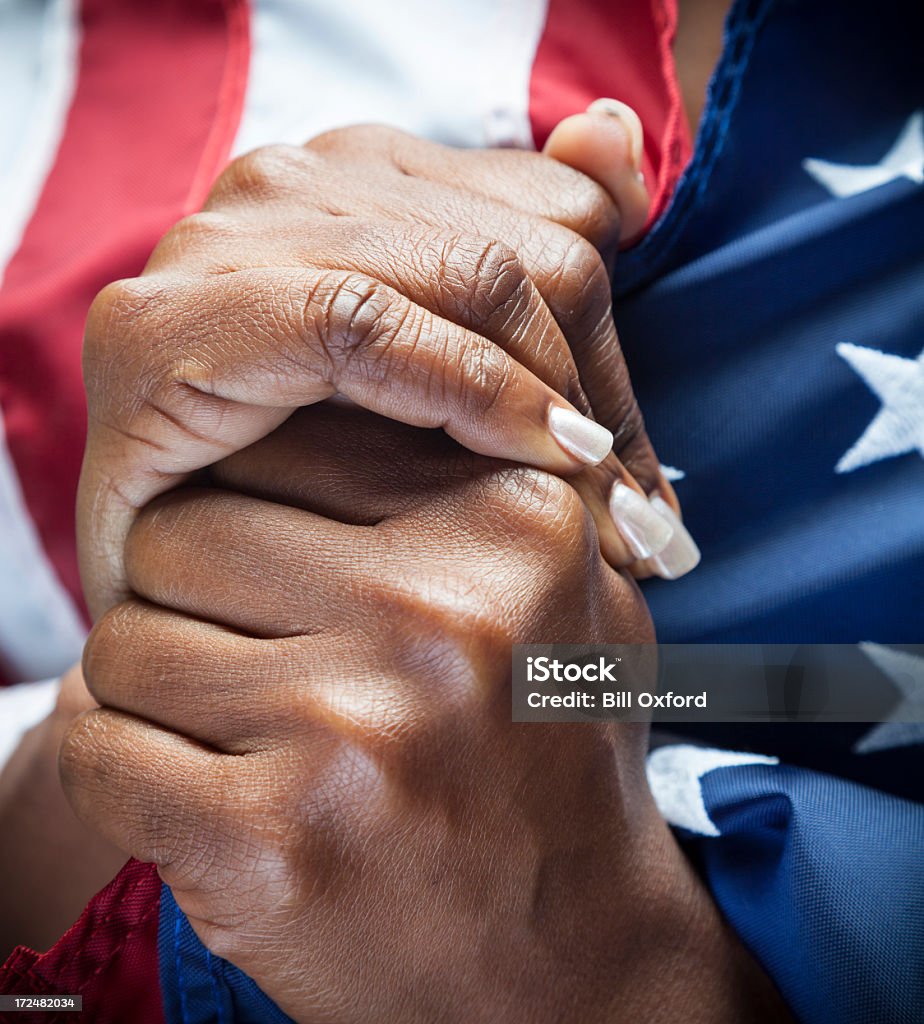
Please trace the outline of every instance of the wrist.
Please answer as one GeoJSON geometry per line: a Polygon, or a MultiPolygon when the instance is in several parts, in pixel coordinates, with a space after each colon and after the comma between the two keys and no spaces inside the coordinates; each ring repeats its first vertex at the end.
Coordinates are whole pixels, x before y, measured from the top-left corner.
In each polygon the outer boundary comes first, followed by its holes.
{"type": "Polygon", "coordinates": [[[754,1024],[782,1024],[793,1019],[774,985],[720,913],[710,893],[692,867],[660,816],[649,829],[639,871],[638,898],[631,928],[626,929],[625,957],[617,985],[613,987],[607,1022],[641,1019],[685,1020],[690,1024],[737,1024],[744,1019],[754,1024]]]}
{"type": "Polygon", "coordinates": [[[622,794],[596,814],[594,823],[586,822],[565,834],[585,839],[578,844],[569,839],[565,850],[547,851],[534,884],[531,916],[535,929],[528,946],[513,945],[497,953],[497,962],[506,961],[507,994],[516,1010],[500,1010],[495,1002],[480,1015],[467,1006],[466,1020],[580,1020],[585,1024],[621,1024],[627,1020],[666,1021],[682,1020],[692,1024],[780,1024],[792,1020],[775,987],[727,924],[647,793],[628,772],[622,774],[622,794]]]}

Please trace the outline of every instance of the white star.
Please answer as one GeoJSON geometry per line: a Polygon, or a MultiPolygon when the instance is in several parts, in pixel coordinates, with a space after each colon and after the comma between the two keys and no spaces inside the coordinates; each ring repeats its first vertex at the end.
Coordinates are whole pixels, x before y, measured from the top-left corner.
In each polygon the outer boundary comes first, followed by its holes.
{"type": "Polygon", "coordinates": [[[685,471],[671,466],[663,465],[663,463],[660,467],[662,473],[669,482],[675,482],[684,479],[686,475],[685,471]]]}
{"type": "Polygon", "coordinates": [[[902,455],[916,451],[924,458],[924,351],[914,360],[847,343],[836,345],[836,352],[858,373],[883,404],[860,438],[841,458],[834,469],[838,473],[846,473],[879,460],[902,455]]]}
{"type": "Polygon", "coordinates": [[[924,657],[878,644],[866,642],[859,644],[860,648],[879,670],[889,678],[902,694],[902,699],[886,720],[877,725],[861,737],[854,747],[854,753],[862,754],[924,742],[924,657]]]}
{"type": "Polygon", "coordinates": [[[803,168],[834,196],[841,198],[857,195],[905,176],[916,184],[924,184],[924,112],[918,111],[911,115],[895,143],[879,163],[868,165],[853,165],[836,163],[814,158],[808,158],[802,161],[803,168]]]}
{"type": "Polygon", "coordinates": [[[650,788],[659,811],[669,824],[708,836],[717,836],[721,834],[706,810],[701,787],[701,777],[718,768],[755,764],[774,765],[779,763],[776,757],[680,744],[661,747],[653,751],[647,758],[646,771],[650,788]]]}

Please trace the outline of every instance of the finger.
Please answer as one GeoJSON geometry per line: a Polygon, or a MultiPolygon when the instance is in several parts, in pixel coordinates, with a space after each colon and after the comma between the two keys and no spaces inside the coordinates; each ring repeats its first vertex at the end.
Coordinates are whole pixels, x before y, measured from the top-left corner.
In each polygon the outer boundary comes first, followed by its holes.
{"type": "MultiPolygon", "coordinates": [[[[610,277],[598,250],[577,232],[539,216],[513,210],[507,203],[469,192],[461,204],[458,191],[438,183],[420,182],[407,184],[393,202],[388,215],[419,222],[439,232],[454,231],[471,232],[472,236],[502,239],[501,252],[512,251],[563,334],[579,372],[580,382],[597,420],[615,435],[615,452],[626,469],[648,495],[664,492],[659,461],[648,437],[613,321],[610,277]]],[[[365,214],[381,213],[379,197],[371,196],[365,214]]],[[[478,175],[473,167],[470,177],[472,189],[477,189],[478,175]]]]}
{"type": "MultiPolygon", "coordinates": [[[[606,506],[611,486],[621,480],[628,488],[615,491],[630,502],[636,482],[648,496],[661,495],[671,504],[675,497],[663,477],[634,396],[612,320],[609,277],[599,253],[585,238],[619,221],[615,204],[602,187],[574,170],[538,156],[515,153],[466,154],[378,126],[342,132],[332,132],[310,143],[312,159],[289,159],[291,188],[311,186],[313,176],[323,172],[326,201],[342,213],[364,218],[372,216],[426,225],[445,241],[449,232],[469,231],[476,246],[480,232],[507,241],[573,350],[597,418],[615,434],[618,460],[608,459],[609,477],[600,476],[601,498],[593,503],[603,549],[615,566],[626,565],[630,549],[619,541],[639,529],[617,513],[617,535],[599,514],[606,506]],[[378,151],[386,158],[375,161],[375,187],[356,188],[368,174],[368,151],[378,151]],[[364,133],[367,145],[357,163],[356,130],[364,133]],[[495,197],[505,189],[512,192],[510,204],[495,197]],[[557,208],[549,196],[565,196],[557,208]],[[534,161],[525,175],[522,160],[534,161]],[[585,237],[563,226],[572,223],[585,237]],[[541,208],[549,220],[535,214],[541,208]]],[[[574,388],[570,364],[558,361],[559,371],[544,378],[583,411],[588,396],[562,387],[574,388]]],[[[307,245],[304,230],[280,223],[274,237],[286,236],[296,258],[311,261],[318,250],[307,245]]],[[[341,234],[319,247],[336,265],[364,267],[349,246],[344,247],[341,234]]],[[[386,249],[374,272],[387,277],[389,266],[406,263],[386,249]]],[[[558,354],[557,338],[548,348],[546,332],[537,342],[537,355],[558,354]]],[[[528,344],[516,348],[517,359],[534,369],[543,359],[528,359],[528,344]]],[[[484,296],[504,290],[490,288],[490,275],[483,272],[484,296]]],[[[651,554],[657,553],[657,524],[652,521],[651,554]]],[[[396,280],[397,287],[419,288],[419,281],[396,280]]],[[[323,238],[323,226],[309,233],[312,239],[323,238]]],[[[647,518],[645,509],[622,511],[647,518]]],[[[435,280],[451,280],[436,268],[435,280]]],[[[493,255],[503,254],[505,247],[497,243],[493,255]]],[[[463,268],[457,254],[450,253],[452,262],[463,268]]],[[[423,304],[434,289],[424,287],[423,304]]],[[[611,507],[618,512],[626,502],[614,502],[611,507]]],[[[450,309],[429,298],[437,310],[450,309]]],[[[468,290],[456,286],[455,295],[468,290]]]]}
{"type": "Polygon", "coordinates": [[[700,563],[701,555],[698,547],[683,523],[679,512],[663,498],[657,496],[651,501],[659,513],[672,527],[672,535],[670,541],[657,555],[646,560],[641,564],[639,573],[640,577],[646,572],[670,580],[678,579],[694,569],[700,563]]]}
{"type": "MultiPolygon", "coordinates": [[[[235,493],[189,489],[167,495],[144,510],[130,532],[126,548],[127,579],[133,590],[146,600],[264,638],[292,637],[341,630],[351,624],[360,630],[369,618],[385,614],[404,597],[398,571],[390,588],[381,585],[389,566],[407,566],[415,560],[423,573],[434,562],[445,564],[444,543],[425,528],[435,515],[450,520],[458,503],[471,502],[471,486],[477,470],[440,452],[419,459],[415,443],[393,445],[408,428],[383,421],[378,432],[375,418],[361,410],[315,408],[303,410],[274,437],[233,457],[212,471],[222,481],[271,498],[271,502],[235,493]],[[360,516],[378,520],[383,513],[389,517],[419,515],[422,523],[411,558],[401,536],[328,518],[354,522],[360,516]],[[240,601],[238,595],[256,590],[262,594],[259,603],[240,601]],[[403,448],[415,451],[415,457],[399,455],[403,448]]],[[[610,528],[598,536],[605,558],[618,569],[638,560],[639,552],[627,553],[624,540],[616,531],[596,481],[588,481],[583,496],[610,528]]],[[[478,558],[483,537],[477,533],[467,539],[469,558],[478,558]]]]}
{"type": "MultiPolygon", "coordinates": [[[[581,235],[603,250],[618,243],[621,227],[620,210],[613,196],[599,182],[562,162],[551,161],[538,154],[512,150],[467,151],[421,139],[402,131],[382,126],[370,125],[325,133],[309,141],[305,148],[313,155],[319,155],[360,176],[369,174],[369,153],[379,156],[374,165],[378,188],[364,190],[368,204],[378,206],[386,217],[394,200],[415,192],[415,186],[434,185],[446,191],[443,205],[451,217],[473,197],[561,225],[581,235]],[[357,134],[362,133],[362,146],[358,145],[357,134]]],[[[628,151],[615,155],[618,160],[630,159],[628,151]]],[[[360,212],[351,204],[350,212],[360,212]]]]}
{"type": "MultiPolygon", "coordinates": [[[[273,259],[281,266],[322,260],[325,267],[375,278],[426,309],[492,341],[585,414],[592,406],[582,387],[569,344],[557,320],[514,248],[491,238],[423,226],[396,226],[390,223],[357,219],[346,240],[338,222],[323,221],[309,233],[281,224],[273,233],[273,259]]],[[[623,453],[650,492],[661,485],[658,463],[644,433],[611,322],[608,278],[595,252],[572,233],[555,227],[546,247],[533,243],[534,232],[548,232],[550,227],[531,218],[516,237],[527,253],[531,272],[537,276],[563,322],[567,323],[575,348],[581,352],[584,372],[595,385],[600,378],[597,399],[607,418],[619,433],[623,453]],[[587,330],[600,335],[584,340],[587,330]]]]}
{"type": "Polygon", "coordinates": [[[205,876],[214,869],[213,882],[219,869],[228,870],[234,866],[208,862],[209,837],[218,834],[237,834],[243,821],[228,821],[232,808],[242,800],[238,792],[234,803],[227,798],[228,777],[223,770],[223,757],[186,738],[129,715],[109,709],[99,709],[82,714],[69,729],[60,748],[59,765],[63,787],[76,813],[84,822],[129,855],[159,865],[166,880],[182,880],[192,864],[205,876]]]}
{"type": "MultiPolygon", "coordinates": [[[[586,395],[596,420],[613,432],[615,452],[628,474],[636,480],[646,494],[668,496],[659,461],[645,429],[613,321],[610,280],[605,264],[596,248],[572,230],[533,215],[510,211],[510,207],[493,199],[468,195],[463,205],[453,198],[453,191],[441,185],[420,183],[417,189],[407,188],[395,201],[391,214],[422,222],[444,239],[448,230],[472,232],[471,238],[490,237],[504,240],[492,253],[496,261],[515,253],[517,272],[525,272],[564,337],[578,369],[582,393],[566,393],[581,407],[586,395]],[[416,198],[408,204],[407,192],[416,198]]],[[[545,333],[535,339],[537,357],[558,352],[558,342],[543,321],[545,333]]],[[[543,360],[526,355],[534,336],[526,333],[515,351],[517,359],[532,368],[543,360]]],[[[570,367],[558,360],[557,379],[546,378],[557,389],[572,381],[570,367]]],[[[452,256],[461,270],[461,253],[452,256]]],[[[379,201],[373,197],[369,201],[373,206],[379,201]]]]}
{"type": "MultiPolygon", "coordinates": [[[[288,742],[304,747],[308,737],[316,760],[339,738],[354,740],[361,734],[368,741],[375,733],[393,735],[432,697],[432,674],[421,672],[420,653],[413,640],[390,649],[382,646],[380,633],[365,640],[357,633],[346,648],[340,636],[322,635],[285,637],[266,642],[157,606],[133,600],[111,608],[96,624],[85,646],[83,666],[89,688],[100,705],[141,719],[222,752],[238,756],[277,749],[288,742]],[[416,685],[423,674],[427,685],[416,685]]],[[[432,641],[425,642],[431,656],[436,657],[432,641]]]]}
{"type": "Polygon", "coordinates": [[[260,750],[294,733],[303,722],[299,714],[305,659],[297,638],[272,644],[138,600],[130,600],[108,610],[95,625],[84,647],[83,670],[88,689],[98,704],[131,714],[227,753],[242,754],[260,750]],[[299,656],[297,672],[292,661],[296,652],[299,656]]]}
{"type": "Polygon", "coordinates": [[[578,369],[581,386],[596,419],[614,434],[613,450],[623,468],[615,473],[616,464],[610,460],[614,481],[629,474],[647,495],[669,496],[658,458],[646,430],[613,319],[610,277],[598,251],[588,242],[568,229],[546,222],[539,224],[523,216],[505,222],[503,238],[518,258],[563,333],[578,369]]]}
{"type": "MultiPolygon", "coordinates": [[[[395,228],[377,221],[359,221],[346,242],[339,231],[326,236],[322,227],[313,233],[312,245],[319,248],[332,268],[372,275],[436,314],[488,338],[585,413],[591,405],[580,384],[569,346],[556,320],[513,248],[495,240],[415,226],[396,236],[395,228]]],[[[562,317],[570,316],[577,345],[584,345],[582,361],[589,379],[596,387],[598,405],[619,434],[619,452],[630,460],[631,470],[619,459],[608,455],[601,472],[583,475],[579,487],[594,515],[604,555],[616,569],[654,555],[666,544],[671,532],[663,518],[634,499],[636,494],[659,493],[663,482],[657,458],[647,438],[615,334],[610,313],[608,279],[593,249],[584,243],[574,248],[574,234],[545,224],[541,230],[564,234],[561,244],[570,248],[558,263],[546,258],[543,273],[562,317]],[[600,335],[584,339],[587,315],[593,316],[600,335]],[[570,281],[586,275],[583,294],[570,281]],[[587,307],[584,313],[575,315],[574,301],[587,307]]],[[[287,240],[289,250],[280,254],[280,261],[313,258],[301,236],[287,240]]],[[[532,235],[524,233],[522,241],[525,247],[533,245],[532,235]]],[[[326,504],[321,507],[338,518],[344,517],[326,504]]],[[[383,452],[387,466],[394,460],[383,452]]]]}
{"type": "MultiPolygon", "coordinates": [[[[224,487],[280,504],[295,506],[349,524],[373,526],[388,518],[411,515],[418,509],[428,516],[435,514],[433,509],[453,500],[455,482],[462,483],[476,473],[471,456],[440,434],[427,435],[399,423],[378,418],[363,410],[324,403],[299,411],[270,437],[216,464],[209,473],[212,480],[224,487]]],[[[615,569],[626,568],[666,547],[673,531],[613,455],[600,464],[569,478],[595,519],[602,555],[615,569]]],[[[637,564],[636,572],[651,575],[651,568],[637,564]]]]}
{"type": "MultiPolygon", "coordinates": [[[[126,316],[140,340],[138,361],[125,359],[125,338],[105,352],[88,341],[84,360],[93,414],[78,507],[80,531],[92,540],[81,556],[91,609],[98,613],[125,592],[120,550],[136,509],[189,474],[267,434],[294,409],[340,392],[366,408],[413,425],[442,428],[471,451],[528,464],[562,475],[603,459],[613,444],[610,432],[588,418],[487,338],[429,312],[380,282],[357,274],[327,271],[257,270],[215,277],[206,288],[173,286],[168,304],[178,315],[167,320],[161,303],[156,314],[136,295],[126,311],[97,309],[97,317],[126,316]],[[112,380],[127,373],[131,379],[120,388],[112,380]]],[[[171,287],[147,278],[144,288],[171,287]]]]}
{"type": "Polygon", "coordinates": [[[619,210],[621,218],[621,239],[623,243],[631,242],[640,234],[648,218],[650,202],[642,174],[643,130],[638,116],[633,109],[616,100],[601,99],[592,104],[586,113],[574,115],[565,119],[554,128],[543,149],[544,155],[588,176],[606,190],[619,210]]]}
{"type": "MultiPolygon", "coordinates": [[[[585,413],[591,405],[581,386],[569,347],[558,324],[514,250],[502,243],[478,237],[414,228],[396,237],[394,227],[359,221],[347,243],[339,232],[327,239],[322,228],[315,232],[311,242],[325,252],[328,263],[336,269],[369,274],[435,313],[488,338],[585,413]]],[[[585,475],[579,487],[594,515],[604,555],[616,569],[656,554],[667,542],[670,531],[663,517],[634,499],[645,490],[619,460],[609,456],[604,464],[605,472],[585,475]],[[590,493],[593,486],[600,488],[599,494],[590,493]]],[[[606,381],[598,400],[612,423],[618,424],[621,451],[629,456],[650,491],[657,491],[661,482],[659,465],[645,434],[613,331],[590,344],[584,361],[592,379],[606,381]]],[[[296,241],[280,259],[311,258],[296,241]]],[[[350,522],[350,512],[337,511],[324,502],[317,509],[350,522]]],[[[603,289],[603,326],[609,321],[608,288],[603,289]]]]}
{"type": "Polygon", "coordinates": [[[224,491],[187,488],[167,494],[146,507],[136,519],[125,544],[126,579],[133,592],[148,601],[265,639],[314,634],[326,629],[345,628],[362,618],[361,600],[382,569],[383,546],[372,530],[353,527],[304,511],[224,491]],[[241,598],[256,591],[262,595],[259,603],[241,598]]]}
{"type": "Polygon", "coordinates": [[[277,504],[302,509],[344,524],[371,527],[451,499],[453,480],[467,481],[473,474],[473,456],[441,432],[419,430],[337,402],[324,402],[297,411],[269,437],[216,463],[209,471],[209,480],[222,488],[277,504]]]}
{"type": "Polygon", "coordinates": [[[573,357],[559,325],[512,247],[494,238],[410,225],[402,230],[380,221],[358,221],[346,242],[338,230],[326,237],[323,227],[313,234],[311,251],[293,237],[288,254],[309,261],[322,252],[323,265],[335,270],[352,271],[376,279],[434,314],[490,340],[583,412],[589,411],[589,402],[582,391],[573,357]]]}
{"type": "MultiPolygon", "coordinates": [[[[490,339],[585,413],[592,407],[580,384],[570,349],[558,324],[512,247],[485,238],[416,229],[396,240],[394,230],[375,222],[357,225],[350,243],[326,247],[331,263],[338,268],[373,275],[426,308],[490,339]]],[[[668,542],[672,529],[654,509],[644,504],[645,490],[620,460],[608,455],[601,473],[584,473],[576,484],[594,515],[604,556],[617,569],[657,554],[668,542]]],[[[629,455],[651,492],[658,492],[662,483],[659,464],[645,434],[625,368],[618,359],[619,347],[614,333],[592,346],[584,360],[593,379],[608,381],[598,399],[610,421],[618,424],[622,452],[629,455]],[[624,394],[621,402],[613,394],[624,394]]],[[[363,499],[358,495],[357,506],[342,507],[340,502],[315,493],[322,506],[308,506],[349,522],[363,499]]],[[[387,466],[394,460],[382,452],[387,466]]]]}
{"type": "Polygon", "coordinates": [[[167,272],[179,265],[200,278],[270,266],[315,268],[358,273],[383,283],[432,313],[488,338],[584,412],[588,407],[568,345],[558,325],[513,251],[495,238],[389,220],[352,217],[347,232],[340,217],[322,216],[309,221],[293,219],[289,207],[274,221],[272,208],[262,211],[262,219],[247,232],[247,221],[214,211],[197,213],[178,223],[161,241],[147,264],[147,273],[167,272]],[[261,235],[258,247],[251,236],[258,231],[261,235]]]}
{"type": "MultiPolygon", "coordinates": [[[[620,220],[617,205],[603,187],[576,170],[538,155],[512,152],[468,153],[418,139],[397,130],[368,126],[327,133],[310,142],[305,158],[288,161],[290,190],[316,192],[322,180],[326,204],[351,217],[421,225],[440,233],[501,240],[514,253],[566,338],[596,418],[618,437],[617,456],[647,494],[664,493],[663,479],[634,397],[612,318],[610,278],[603,257],[589,239],[598,241],[620,220]],[[364,148],[356,146],[356,132],[363,133],[364,148]],[[381,155],[369,170],[369,152],[381,155]]],[[[626,177],[630,148],[616,120],[599,113],[585,118],[586,122],[604,122],[605,151],[622,149],[621,175],[626,177]]],[[[280,224],[276,233],[287,234],[299,259],[315,260],[319,250],[307,241],[303,227],[280,224]]],[[[324,246],[324,257],[342,258],[343,245],[335,242],[324,246]]],[[[393,254],[384,262],[395,264],[393,254]]]]}
{"type": "Polygon", "coordinates": [[[606,528],[599,531],[601,552],[609,564],[616,569],[632,568],[639,579],[657,573],[656,557],[672,543],[675,531],[674,523],[665,516],[656,502],[645,493],[635,479],[615,456],[611,456],[599,467],[592,467],[569,480],[584,502],[596,522],[606,522],[606,528]]]}

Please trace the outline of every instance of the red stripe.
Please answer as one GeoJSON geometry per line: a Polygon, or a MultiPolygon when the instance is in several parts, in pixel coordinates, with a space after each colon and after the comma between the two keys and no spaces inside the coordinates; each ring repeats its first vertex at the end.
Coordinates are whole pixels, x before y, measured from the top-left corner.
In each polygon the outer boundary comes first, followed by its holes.
{"type": "Polygon", "coordinates": [[[82,995],[83,1013],[23,1013],[15,1016],[25,1024],[31,1021],[85,1021],[97,1024],[163,1024],[157,945],[161,883],[154,866],[130,860],[117,877],[93,899],[78,920],[48,953],[40,954],[19,946],[0,969],[0,994],[82,995]]]}
{"type": "Polygon", "coordinates": [[[595,98],[610,97],[625,101],[638,112],[645,129],[644,173],[653,197],[649,225],[663,211],[690,156],[692,146],[675,72],[671,46],[676,24],[676,0],[615,3],[610,0],[549,0],[547,19],[533,65],[530,86],[530,117],[536,146],[540,149],[556,124],[565,117],[584,110],[595,98]]]}
{"type": "Polygon", "coordinates": [[[86,413],[80,371],[80,351],[85,313],[95,293],[110,280],[138,274],[157,239],[172,223],[199,203],[226,159],[241,113],[249,53],[246,0],[83,0],[81,16],[83,30],[77,86],[57,158],[21,244],[8,267],[0,298],[0,395],[8,443],[30,511],[50,559],[68,590],[80,601],[73,521],[73,511],[85,432],[86,413]]]}

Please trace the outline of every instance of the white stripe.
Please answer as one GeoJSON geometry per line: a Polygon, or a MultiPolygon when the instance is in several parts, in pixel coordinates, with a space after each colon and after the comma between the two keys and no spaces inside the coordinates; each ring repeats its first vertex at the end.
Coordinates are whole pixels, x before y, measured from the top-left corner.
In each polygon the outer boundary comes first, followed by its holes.
{"type": "Polygon", "coordinates": [[[0,653],[19,679],[43,679],[62,673],[79,659],[85,634],[81,620],[68,593],[58,579],[46,556],[26,506],[6,443],[2,422],[0,417],[0,653]]]}
{"type": "Polygon", "coordinates": [[[751,765],[775,765],[779,763],[776,757],[680,744],[658,748],[648,755],[646,769],[649,786],[659,811],[669,824],[706,836],[716,837],[721,834],[707,811],[702,792],[702,777],[710,772],[721,768],[751,765]]]}
{"type": "Polygon", "coordinates": [[[0,95],[3,99],[0,121],[0,234],[0,284],[10,260],[20,244],[58,150],[75,86],[80,34],[76,0],[4,0],[0,5],[0,95]]]}
{"type": "Polygon", "coordinates": [[[546,0],[468,0],[464,3],[435,3],[431,0],[408,0],[396,5],[373,0],[256,0],[252,20],[252,55],[244,113],[234,149],[237,154],[274,141],[300,144],[324,130],[356,123],[378,121],[439,141],[464,146],[514,145],[532,148],[528,109],[530,73],[546,15],[546,0]]]}
{"type": "Polygon", "coordinates": [[[45,718],[53,709],[58,695],[60,682],[57,678],[41,682],[28,683],[6,688],[0,691],[0,773],[20,742],[24,734],[45,718]]]}

